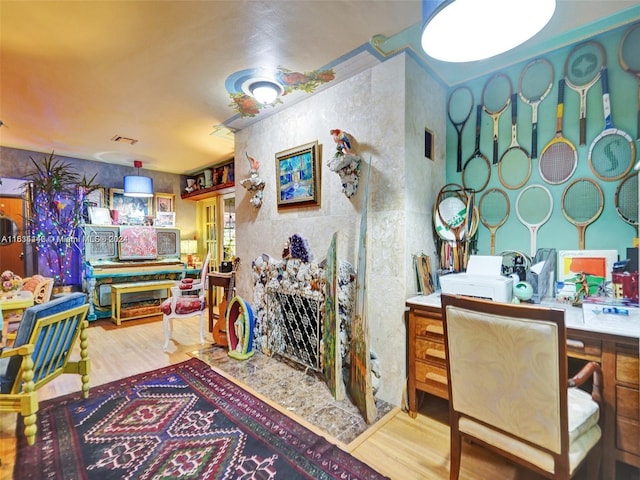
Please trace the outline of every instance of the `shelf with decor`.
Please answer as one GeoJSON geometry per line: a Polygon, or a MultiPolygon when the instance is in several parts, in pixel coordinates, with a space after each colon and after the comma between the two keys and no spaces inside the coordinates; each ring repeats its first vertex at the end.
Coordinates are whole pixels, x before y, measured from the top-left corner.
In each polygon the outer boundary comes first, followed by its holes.
{"type": "Polygon", "coordinates": [[[235,188],[234,167],[234,162],[232,158],[231,160],[222,164],[207,168],[196,174],[188,177],[186,181],[186,185],[181,194],[181,198],[187,200],[199,200],[233,192],[235,188]]]}

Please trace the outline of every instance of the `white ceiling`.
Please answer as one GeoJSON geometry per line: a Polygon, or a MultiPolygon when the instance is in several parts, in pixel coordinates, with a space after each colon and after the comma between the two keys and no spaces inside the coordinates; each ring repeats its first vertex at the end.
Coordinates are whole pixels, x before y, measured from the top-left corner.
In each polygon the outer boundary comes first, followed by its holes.
{"type": "MultiPolygon", "coordinates": [[[[377,34],[387,39],[403,33],[410,37],[421,21],[421,3],[416,0],[361,1],[327,0],[184,0],[62,1],[0,0],[0,120],[6,124],[0,128],[0,145],[131,166],[134,160],[142,160],[143,168],[178,173],[188,173],[233,157],[233,136],[224,132],[214,133],[220,125],[237,126],[238,113],[232,108],[224,80],[237,71],[254,68],[283,68],[304,73],[341,62],[377,34]],[[115,135],[138,140],[135,144],[111,141],[115,135]]],[[[540,37],[541,46],[547,40],[638,4],[634,1],[559,0],[555,17],[540,37]]],[[[445,83],[456,83],[469,68],[432,62],[424,60],[445,83]]],[[[267,113],[267,109],[249,121],[256,121],[267,113]]],[[[343,79],[337,73],[335,82],[343,79]]]]}

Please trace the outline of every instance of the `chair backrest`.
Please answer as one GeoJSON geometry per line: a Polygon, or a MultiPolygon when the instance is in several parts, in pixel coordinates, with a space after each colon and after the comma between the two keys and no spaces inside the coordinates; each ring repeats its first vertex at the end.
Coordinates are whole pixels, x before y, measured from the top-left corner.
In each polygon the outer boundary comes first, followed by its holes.
{"type": "Polygon", "coordinates": [[[557,455],[568,453],[569,439],[568,434],[566,336],[564,310],[520,305],[504,304],[466,297],[442,295],[442,305],[447,361],[450,410],[455,421],[465,419],[487,431],[494,429],[497,434],[535,445],[541,449],[557,455]]]}
{"type": "MultiPolygon", "coordinates": [[[[84,320],[88,306],[85,293],[75,292],[55,299],[49,302],[31,307],[26,309],[17,331],[13,349],[28,343],[34,344],[34,351],[33,355],[35,375],[34,379],[36,383],[53,371],[62,367],[66,361],[79,331],[79,325],[84,320]],[[47,317],[47,322],[38,324],[38,321],[47,317]]],[[[14,386],[16,378],[20,377],[20,369],[22,358],[13,356],[9,361],[1,387],[3,392],[10,386],[14,386]]]]}
{"type": "Polygon", "coordinates": [[[211,255],[210,251],[208,251],[203,264],[202,267],[200,275],[200,282],[203,286],[204,288],[203,292],[207,290],[208,288],[208,281],[209,265],[211,257],[211,255]]]}

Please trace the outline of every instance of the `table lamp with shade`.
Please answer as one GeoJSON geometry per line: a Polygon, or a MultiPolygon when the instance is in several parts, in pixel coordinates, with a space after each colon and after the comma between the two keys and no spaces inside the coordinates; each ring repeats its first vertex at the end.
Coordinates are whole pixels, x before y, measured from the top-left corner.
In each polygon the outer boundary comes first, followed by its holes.
{"type": "Polygon", "coordinates": [[[197,252],[197,240],[181,240],[180,244],[180,248],[181,254],[187,256],[187,267],[194,267],[194,258],[193,254],[197,252]]]}

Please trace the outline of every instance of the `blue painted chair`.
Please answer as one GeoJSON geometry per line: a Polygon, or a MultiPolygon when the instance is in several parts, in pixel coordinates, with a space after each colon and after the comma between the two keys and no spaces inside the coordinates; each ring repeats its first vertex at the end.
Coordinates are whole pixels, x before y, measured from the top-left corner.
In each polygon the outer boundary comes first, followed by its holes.
{"type": "Polygon", "coordinates": [[[83,397],[88,399],[90,363],[87,350],[88,343],[86,330],[88,323],[85,319],[88,309],[85,294],[78,292],[63,296],[47,303],[30,307],[25,311],[16,335],[13,347],[4,349],[0,354],[0,412],[19,412],[24,419],[25,433],[29,446],[34,444],[37,430],[36,417],[39,407],[37,390],[65,372],[81,375],[83,397]],[[78,337],[80,337],[80,360],[70,362],[69,358],[78,337]]]}

